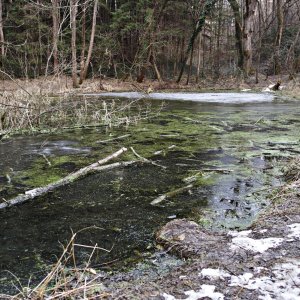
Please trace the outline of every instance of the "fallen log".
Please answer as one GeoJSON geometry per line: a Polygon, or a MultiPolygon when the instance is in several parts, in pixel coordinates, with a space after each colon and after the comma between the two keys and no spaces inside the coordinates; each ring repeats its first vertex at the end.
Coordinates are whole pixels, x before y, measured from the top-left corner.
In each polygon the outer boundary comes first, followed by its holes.
{"type": "Polygon", "coordinates": [[[172,191],[166,193],[160,196],[153,200],[150,204],[152,205],[156,205],[160,203],[166,199],[174,197],[179,194],[180,194],[189,190],[194,186],[193,184],[189,184],[189,185],[182,187],[172,191]]]}
{"type": "Polygon", "coordinates": [[[89,174],[90,173],[113,169],[117,167],[126,166],[136,163],[136,161],[119,162],[107,165],[103,165],[113,159],[119,156],[127,150],[127,148],[121,148],[121,149],[103,159],[98,161],[75,172],[70,174],[63,178],[53,183],[47,185],[43,187],[39,187],[25,192],[25,194],[21,194],[14,198],[6,201],[0,204],[0,209],[2,209],[13,206],[21,204],[37,197],[48,193],[59,187],[69,184],[89,174]]]}

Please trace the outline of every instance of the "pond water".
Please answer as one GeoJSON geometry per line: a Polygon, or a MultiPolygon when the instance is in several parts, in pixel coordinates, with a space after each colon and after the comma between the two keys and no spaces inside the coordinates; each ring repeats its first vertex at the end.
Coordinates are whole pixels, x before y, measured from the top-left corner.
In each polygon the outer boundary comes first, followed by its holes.
{"type": "MultiPolygon", "coordinates": [[[[125,128],[108,130],[102,127],[92,129],[66,130],[54,135],[22,136],[0,142],[0,198],[8,199],[25,190],[50,183],[123,147],[133,147],[136,152],[166,167],[165,169],[149,164],[138,164],[92,175],[59,189],[52,193],[20,206],[0,211],[1,230],[0,235],[0,291],[15,292],[8,288],[8,282],[12,277],[7,270],[18,276],[24,285],[31,275],[33,281],[39,279],[62,250],[61,244],[66,244],[73,232],[92,227],[78,234],[76,243],[91,246],[97,245],[111,250],[109,254],[99,250],[92,263],[94,268],[115,269],[131,264],[155,250],[154,232],[171,219],[187,217],[215,230],[230,228],[243,228],[249,225],[260,210],[268,204],[267,195],[271,188],[281,183],[281,171],[289,157],[300,153],[299,131],[300,109],[297,103],[276,99],[272,96],[256,94],[260,101],[241,103],[246,94],[234,94],[233,103],[186,101],[165,101],[165,107],[158,116],[127,128],[125,138],[113,139],[124,135],[125,128]],[[192,177],[195,185],[188,192],[176,195],[154,207],[150,203],[160,195],[186,185],[192,177]]],[[[78,264],[84,263],[92,251],[86,248],[75,248],[78,264]]],[[[136,159],[130,150],[120,160],[136,159]]],[[[159,101],[154,101],[153,106],[160,105],[159,101]]]]}

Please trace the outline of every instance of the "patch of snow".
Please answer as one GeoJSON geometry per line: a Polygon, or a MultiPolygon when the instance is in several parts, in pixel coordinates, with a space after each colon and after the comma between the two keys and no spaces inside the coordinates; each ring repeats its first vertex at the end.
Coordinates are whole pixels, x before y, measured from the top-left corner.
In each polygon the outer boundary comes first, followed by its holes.
{"type": "Polygon", "coordinates": [[[229,247],[233,250],[240,248],[247,250],[249,250],[255,252],[263,253],[264,252],[270,248],[275,248],[279,246],[285,240],[282,238],[274,238],[254,239],[246,237],[234,237],[232,240],[232,245],[229,247]]]}
{"type": "Polygon", "coordinates": [[[288,236],[289,238],[293,238],[300,239],[300,223],[295,223],[287,226],[289,227],[289,228],[291,232],[288,236]]]}
{"type": "Polygon", "coordinates": [[[230,277],[231,275],[222,270],[218,269],[217,269],[205,268],[207,269],[202,269],[202,270],[199,274],[199,276],[205,277],[211,279],[224,279],[226,277],[230,277]]]}
{"type": "Polygon", "coordinates": [[[266,87],[268,88],[264,88],[263,87],[262,92],[273,92],[270,88],[266,87]]]}
{"type": "Polygon", "coordinates": [[[246,231],[229,231],[228,234],[229,235],[233,237],[246,237],[253,232],[251,231],[253,230],[248,230],[246,231]]]}
{"type": "Polygon", "coordinates": [[[176,298],[174,296],[164,293],[161,295],[163,296],[165,300],[176,300],[176,298]]]}
{"type": "Polygon", "coordinates": [[[258,232],[262,233],[265,233],[269,230],[265,229],[263,229],[258,232]]]}
{"type": "MultiPolygon", "coordinates": [[[[201,285],[201,289],[197,292],[196,292],[193,290],[187,291],[183,293],[188,296],[188,297],[184,299],[184,300],[196,300],[204,298],[208,298],[214,300],[222,300],[224,299],[224,295],[222,293],[216,292],[215,291],[215,286],[213,285],[201,285]]],[[[183,299],[178,299],[171,295],[165,293],[161,296],[163,296],[165,300],[183,300],[183,299]]]]}
{"type": "Polygon", "coordinates": [[[272,274],[270,277],[266,276],[255,278],[253,278],[253,274],[249,273],[244,274],[239,276],[232,276],[230,282],[229,286],[239,286],[251,290],[257,290],[261,294],[257,299],[266,300],[274,299],[283,300],[296,300],[300,299],[300,260],[292,260],[290,261],[275,265],[271,270],[272,274]]]}
{"type": "Polygon", "coordinates": [[[254,267],[254,273],[257,274],[261,273],[262,271],[267,270],[265,267],[254,267]]]}
{"type": "Polygon", "coordinates": [[[231,276],[230,282],[229,286],[244,286],[248,284],[251,278],[253,278],[253,274],[251,273],[244,273],[243,275],[235,276],[231,276]]]}

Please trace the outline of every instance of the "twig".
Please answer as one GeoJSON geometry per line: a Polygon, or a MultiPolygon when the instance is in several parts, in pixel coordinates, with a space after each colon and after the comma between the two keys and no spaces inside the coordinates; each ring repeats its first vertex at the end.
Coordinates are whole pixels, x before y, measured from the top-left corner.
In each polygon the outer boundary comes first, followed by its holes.
{"type": "Polygon", "coordinates": [[[133,147],[130,147],[131,150],[134,154],[136,156],[143,161],[159,167],[164,169],[168,168],[166,167],[161,165],[154,162],[143,157],[136,152],[133,147]]]}
{"type": "Polygon", "coordinates": [[[107,250],[107,249],[96,246],[91,246],[79,244],[74,244],[74,246],[85,248],[102,250],[109,253],[111,252],[111,250],[107,250]]]}
{"type": "Polygon", "coordinates": [[[98,143],[104,143],[104,144],[109,142],[117,140],[124,139],[130,136],[130,134],[125,134],[127,135],[123,135],[118,137],[105,140],[95,142],[98,143]]]}
{"type": "Polygon", "coordinates": [[[11,80],[20,88],[30,96],[32,96],[32,94],[30,93],[17,82],[12,76],[5,72],[1,70],[0,69],[0,73],[1,73],[7,76],[11,80]]]}
{"type": "Polygon", "coordinates": [[[52,165],[50,161],[48,159],[45,154],[40,154],[45,160],[50,167],[52,165]]]}

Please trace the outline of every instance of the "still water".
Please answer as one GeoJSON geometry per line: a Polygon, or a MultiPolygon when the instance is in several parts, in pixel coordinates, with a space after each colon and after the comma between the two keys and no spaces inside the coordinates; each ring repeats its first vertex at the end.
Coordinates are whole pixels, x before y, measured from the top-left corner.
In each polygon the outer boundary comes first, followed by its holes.
{"type": "MultiPolygon", "coordinates": [[[[0,291],[15,292],[8,287],[8,281],[13,278],[7,270],[18,276],[25,285],[31,275],[33,281],[39,280],[57,258],[72,234],[84,228],[90,228],[78,234],[76,243],[91,246],[97,245],[111,251],[108,253],[98,250],[92,262],[94,268],[115,270],[128,265],[155,250],[154,234],[158,228],[173,218],[190,218],[213,230],[223,230],[229,228],[244,228],[250,224],[260,210],[268,204],[267,194],[273,186],[280,185],[282,169],[291,156],[300,153],[300,138],[299,133],[300,109],[296,102],[276,100],[272,95],[250,94],[186,94],[177,95],[163,94],[158,97],[166,99],[164,108],[158,116],[127,128],[108,130],[100,128],[64,131],[54,135],[21,136],[0,142],[0,198],[8,199],[31,188],[50,183],[123,147],[133,147],[138,154],[166,167],[165,169],[149,164],[139,164],[94,174],[21,206],[0,211],[0,291]],[[149,204],[158,196],[186,185],[191,178],[195,180],[194,185],[188,192],[177,195],[156,206],[149,204]],[[125,134],[126,138],[115,139],[125,134]]],[[[78,264],[85,262],[91,253],[90,249],[77,247],[76,252],[78,264]]],[[[136,159],[130,149],[120,160],[136,159]]],[[[160,101],[148,99],[158,106],[160,101]]]]}

